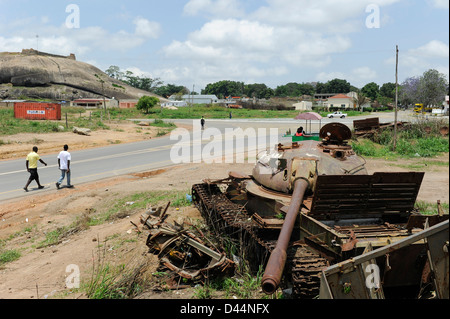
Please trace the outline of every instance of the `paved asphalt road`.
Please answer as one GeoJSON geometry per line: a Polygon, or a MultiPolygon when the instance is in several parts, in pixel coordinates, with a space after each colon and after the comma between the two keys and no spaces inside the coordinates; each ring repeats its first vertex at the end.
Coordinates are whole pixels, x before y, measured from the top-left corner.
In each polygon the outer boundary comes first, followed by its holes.
{"type": "MultiPolygon", "coordinates": [[[[169,136],[141,142],[117,145],[93,149],[78,151],[74,149],[70,149],[72,156],[72,184],[77,185],[88,182],[92,182],[120,175],[146,171],[176,165],[171,159],[171,149],[176,145],[189,145],[189,141],[181,144],[180,139],[172,140],[169,136]]],[[[46,188],[38,191],[35,181],[29,187],[30,192],[26,193],[23,188],[29,176],[25,168],[25,159],[0,161],[0,202],[6,200],[55,189],[55,183],[59,177],[60,172],[57,166],[56,154],[43,156],[42,159],[48,164],[47,168],[39,162],[38,170],[41,183],[46,188]]],[[[226,133],[226,128],[235,129],[239,127],[243,129],[250,128],[264,128],[267,135],[264,144],[271,145],[269,128],[278,128],[276,136],[271,136],[280,142],[288,141],[281,137],[289,127],[293,131],[299,126],[305,124],[298,121],[286,119],[247,120],[207,120],[206,128],[210,130],[218,129],[222,133],[226,133]]],[[[343,119],[323,119],[321,125],[334,121],[340,122],[352,127],[353,120],[358,119],[354,117],[343,119]]],[[[382,113],[381,123],[393,121],[393,114],[382,113]]],[[[173,120],[174,123],[193,125],[200,121],[184,120],[173,120]]],[[[399,112],[399,121],[408,120],[405,116],[406,112],[399,112]]],[[[209,144],[210,140],[202,140],[203,145],[209,144]]],[[[244,149],[235,149],[236,155],[244,149]]],[[[191,141],[200,141],[194,137],[191,141]]],[[[223,152],[227,151],[224,145],[223,152]]],[[[313,124],[313,131],[316,129],[313,124]]],[[[236,141],[233,147],[236,148],[236,141]]]]}

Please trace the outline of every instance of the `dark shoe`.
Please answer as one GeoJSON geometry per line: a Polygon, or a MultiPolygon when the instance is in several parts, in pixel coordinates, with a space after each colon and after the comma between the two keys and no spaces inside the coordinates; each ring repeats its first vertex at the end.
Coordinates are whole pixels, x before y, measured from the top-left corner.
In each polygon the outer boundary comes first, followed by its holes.
{"type": "Polygon", "coordinates": [[[74,186],[72,185],[67,185],[67,188],[74,188],[74,186]]]}
{"type": "Polygon", "coordinates": [[[56,185],[57,189],[60,189],[60,185],[57,181],[56,185]]]}
{"type": "Polygon", "coordinates": [[[46,187],[42,186],[39,186],[38,189],[44,189],[46,187]]]}
{"type": "Polygon", "coordinates": [[[28,189],[26,187],[22,188],[26,191],[24,192],[28,192],[28,189]]]}

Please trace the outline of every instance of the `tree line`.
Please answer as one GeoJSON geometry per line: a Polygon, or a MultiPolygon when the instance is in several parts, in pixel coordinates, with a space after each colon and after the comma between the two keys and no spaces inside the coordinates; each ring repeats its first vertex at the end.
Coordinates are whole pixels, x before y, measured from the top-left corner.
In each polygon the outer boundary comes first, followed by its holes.
{"type": "MultiPolygon", "coordinates": [[[[390,82],[379,85],[373,81],[360,88],[351,85],[347,80],[337,78],[324,83],[318,82],[297,83],[293,82],[277,86],[274,90],[263,83],[247,84],[237,81],[224,80],[209,84],[202,90],[201,94],[215,95],[220,99],[231,97],[244,97],[260,99],[269,99],[273,97],[312,97],[316,94],[333,94],[357,92],[356,104],[361,105],[370,101],[385,105],[391,104],[395,101],[396,89],[395,83],[390,82]]],[[[408,105],[419,103],[426,105],[441,105],[445,97],[449,92],[449,84],[445,75],[431,68],[420,76],[408,78],[398,86],[398,100],[401,105],[408,105]]],[[[133,87],[147,91],[166,98],[173,95],[196,94],[196,92],[191,92],[186,87],[173,84],[166,84],[159,78],[140,77],[130,71],[122,72],[118,66],[112,66],[104,72],[111,77],[119,80],[133,87]]]]}

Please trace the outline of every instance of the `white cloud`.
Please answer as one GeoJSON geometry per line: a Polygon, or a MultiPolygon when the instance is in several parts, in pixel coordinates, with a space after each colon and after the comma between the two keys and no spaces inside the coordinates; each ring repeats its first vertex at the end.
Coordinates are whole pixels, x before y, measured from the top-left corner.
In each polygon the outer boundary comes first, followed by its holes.
{"type": "Polygon", "coordinates": [[[401,0],[343,0],[339,1],[333,0],[324,0],[318,1],[302,0],[298,1],[286,0],[267,0],[267,5],[258,9],[251,17],[255,19],[276,25],[284,26],[289,25],[318,31],[347,32],[352,32],[356,31],[358,27],[364,25],[368,14],[365,10],[368,5],[375,5],[379,7],[390,5],[401,0]]]}
{"type": "Polygon", "coordinates": [[[139,36],[143,36],[141,37],[155,39],[159,37],[161,32],[161,27],[159,23],[150,21],[146,19],[139,17],[132,22],[136,25],[135,35],[139,36]]]}
{"type": "Polygon", "coordinates": [[[447,0],[428,0],[428,4],[429,3],[434,7],[440,9],[449,9],[449,1],[447,0]]]}
{"type": "Polygon", "coordinates": [[[436,40],[432,40],[426,44],[416,49],[413,49],[408,52],[408,55],[420,57],[433,58],[449,58],[449,45],[440,41],[436,40]]]}
{"type": "Polygon", "coordinates": [[[64,55],[71,53],[82,55],[94,51],[107,51],[111,50],[120,51],[124,51],[138,47],[142,45],[150,39],[156,39],[161,34],[161,28],[159,24],[139,17],[133,21],[135,28],[133,33],[127,32],[122,30],[112,33],[100,26],[96,26],[68,29],[65,24],[58,26],[54,26],[46,24],[37,26],[31,18],[28,23],[16,25],[14,35],[10,36],[0,36],[0,47],[2,51],[8,51],[19,52],[25,48],[37,48],[41,51],[64,55]],[[36,40],[36,35],[40,36],[36,40]]]}
{"type": "MultiPolygon", "coordinates": [[[[184,6],[184,14],[189,16],[206,15],[211,19],[197,30],[189,33],[184,41],[177,40],[164,47],[162,53],[174,63],[169,69],[178,71],[168,73],[180,78],[184,72],[179,71],[189,69],[189,74],[196,74],[198,78],[206,78],[212,81],[224,79],[234,79],[243,81],[282,76],[297,71],[301,74],[320,69],[335,69],[333,63],[337,60],[333,55],[344,53],[353,46],[350,34],[366,29],[365,23],[367,18],[366,7],[374,4],[381,9],[401,0],[323,0],[319,1],[305,0],[267,0],[252,12],[246,13],[237,0],[191,0],[184,6]]],[[[377,73],[367,68],[355,69],[351,75],[360,78],[372,79],[377,73]]],[[[317,75],[319,80],[327,78],[331,73],[321,72],[317,75]]],[[[392,21],[382,11],[381,22],[392,21]]]]}
{"type": "Polygon", "coordinates": [[[204,15],[211,16],[216,18],[233,17],[244,17],[244,10],[242,6],[238,0],[191,0],[184,6],[183,13],[188,16],[204,15]]]}
{"type": "Polygon", "coordinates": [[[346,75],[344,73],[340,72],[321,72],[316,75],[316,80],[319,82],[327,82],[334,79],[338,78],[339,79],[345,79],[346,77],[346,75]]]}
{"type": "MultiPolygon", "coordinates": [[[[449,45],[443,42],[437,40],[433,40],[417,48],[413,48],[405,51],[400,50],[399,57],[399,68],[403,78],[405,79],[412,76],[417,76],[430,69],[436,69],[442,73],[448,75],[449,73],[448,61],[449,55],[449,45]]],[[[384,62],[389,65],[395,65],[395,58],[389,58],[384,62]]]]}
{"type": "Polygon", "coordinates": [[[368,67],[364,66],[366,67],[359,67],[355,69],[353,69],[351,73],[351,77],[353,80],[358,81],[362,80],[366,82],[374,82],[377,76],[377,72],[368,67]]]}

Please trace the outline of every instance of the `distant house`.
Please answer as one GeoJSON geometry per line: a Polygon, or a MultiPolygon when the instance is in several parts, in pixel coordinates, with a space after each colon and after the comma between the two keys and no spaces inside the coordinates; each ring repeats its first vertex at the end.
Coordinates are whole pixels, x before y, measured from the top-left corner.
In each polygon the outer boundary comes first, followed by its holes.
{"type": "Polygon", "coordinates": [[[138,100],[120,100],[119,103],[119,108],[124,109],[135,108],[138,102],[138,100]]]}
{"type": "MultiPolygon", "coordinates": [[[[188,103],[195,104],[215,104],[219,103],[219,100],[216,95],[184,95],[180,98],[184,101],[188,103]]],[[[173,100],[175,99],[173,96],[169,98],[169,100],[173,100]]]]}
{"type": "Polygon", "coordinates": [[[1,101],[0,102],[0,106],[7,107],[14,107],[15,103],[22,103],[27,101],[25,100],[3,100],[1,101]]]}
{"type": "MultiPolygon", "coordinates": [[[[358,97],[358,93],[356,92],[350,92],[347,94],[346,95],[352,99],[352,100],[357,98],[358,97]]],[[[370,99],[367,99],[367,102],[360,107],[363,109],[369,107],[371,107],[371,104],[370,99]]],[[[357,107],[354,102],[353,101],[354,107],[357,107]]]]}
{"type": "Polygon", "coordinates": [[[112,99],[91,99],[85,98],[87,99],[78,99],[71,102],[70,105],[74,107],[96,108],[100,108],[105,106],[105,104],[107,108],[110,108],[119,107],[119,103],[118,100],[112,99]]]}
{"type": "Polygon", "coordinates": [[[304,101],[297,103],[293,104],[293,105],[295,108],[295,110],[306,111],[311,111],[313,103],[309,101],[304,101]]]}
{"type": "Polygon", "coordinates": [[[344,109],[349,108],[354,108],[354,103],[352,98],[347,95],[343,94],[339,94],[328,98],[326,105],[327,108],[340,108],[344,109]]]}
{"type": "Polygon", "coordinates": [[[161,104],[162,107],[187,107],[188,105],[189,104],[185,101],[168,101],[166,102],[161,104]]]}

